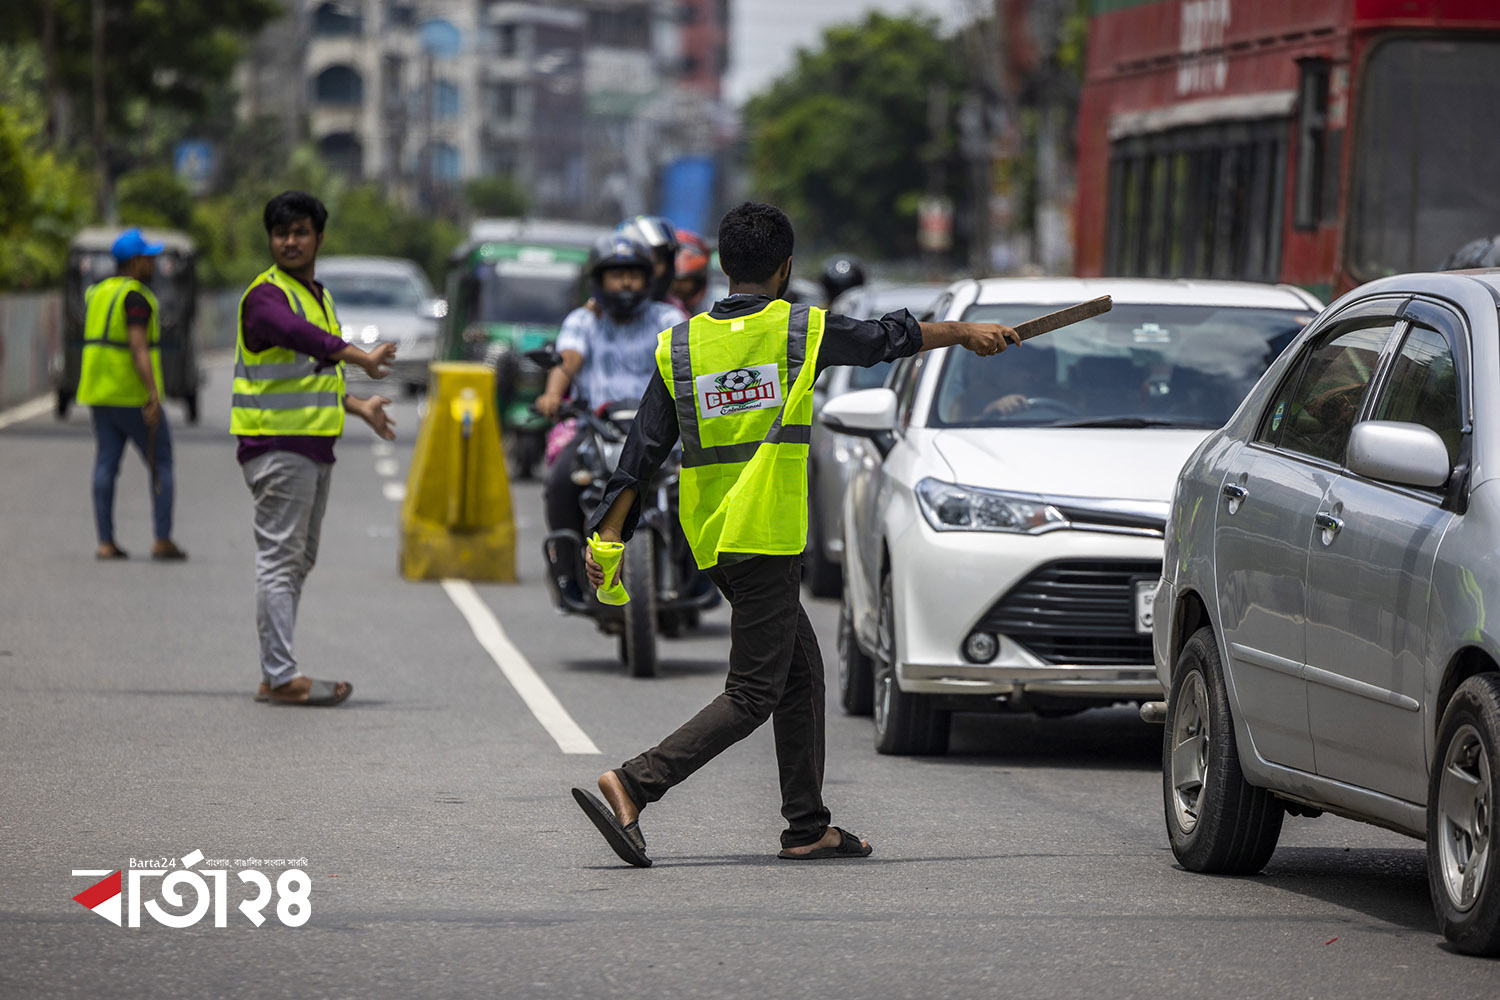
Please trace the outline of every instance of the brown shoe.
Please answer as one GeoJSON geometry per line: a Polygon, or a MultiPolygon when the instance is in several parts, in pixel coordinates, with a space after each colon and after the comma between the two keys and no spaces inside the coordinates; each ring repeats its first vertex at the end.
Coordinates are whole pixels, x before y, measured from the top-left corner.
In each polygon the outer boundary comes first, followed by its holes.
{"type": "Polygon", "coordinates": [[[123,560],[129,558],[128,553],[112,542],[99,545],[96,551],[96,559],[103,561],[106,560],[123,560]]]}
{"type": "Polygon", "coordinates": [[[161,561],[185,561],[188,557],[187,553],[170,540],[163,542],[158,542],[153,545],[151,552],[151,559],[161,561]]]}

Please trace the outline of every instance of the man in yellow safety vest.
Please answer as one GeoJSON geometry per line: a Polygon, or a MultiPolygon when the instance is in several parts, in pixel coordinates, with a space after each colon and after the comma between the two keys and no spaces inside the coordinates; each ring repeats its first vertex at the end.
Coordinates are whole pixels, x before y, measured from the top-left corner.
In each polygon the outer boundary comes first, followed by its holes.
{"type": "Polygon", "coordinates": [[[133,442],[151,468],[154,543],[150,554],[157,560],[183,560],[187,555],[171,540],[174,488],[171,436],[161,403],[163,381],[159,357],[160,309],[149,286],[163,244],[148,242],[137,227],[123,232],[111,247],[119,273],[88,288],[85,293],[85,334],[76,400],[90,406],[97,447],[93,481],[93,496],[98,542],[97,559],[125,559],[128,554],[115,543],[113,516],[115,484],[126,443],[133,442]]]}
{"type": "Polygon", "coordinates": [[[261,679],[255,700],[298,705],[337,705],[349,697],[353,686],[345,681],[314,680],[300,672],[292,652],[292,633],[303,583],[315,562],[331,479],[335,442],[342,432],[346,412],[359,416],[383,439],[394,439],[394,423],[384,409],[389,400],[379,395],[364,399],[347,394],[342,364],[357,364],[372,378],[385,378],[395,357],[395,344],[383,343],[367,353],[344,340],[331,295],[313,276],[328,214],[320,200],[304,192],[286,191],[271,200],[264,209],[264,223],[274,264],[251,283],[240,302],[231,412],[231,432],[239,438],[238,459],[253,499],[261,679]]]}
{"type": "MultiPolygon", "coordinates": [[[[825,682],[816,636],[799,600],[800,562],[806,541],[808,444],[812,417],[812,386],[820,370],[833,365],[868,365],[955,344],[981,355],[995,354],[1019,338],[1009,326],[985,323],[918,323],[904,309],[868,323],[781,300],[790,280],[794,233],[787,216],[773,206],[745,202],[722,219],[718,244],[722,268],[730,280],[730,293],[709,311],[660,334],[654,374],[590,529],[608,543],[629,540],[639,514],[638,494],[681,437],[680,520],[695,557],[731,604],[729,671],[725,691],[663,742],[597,779],[603,799],[576,787],[572,794],[621,859],[644,868],[651,864],[638,823],[639,811],[773,716],[784,819],[779,857],[794,860],[869,856],[869,842],[834,825],[823,799],[825,682]]],[[[592,585],[606,582],[591,552],[585,560],[592,585]]]]}

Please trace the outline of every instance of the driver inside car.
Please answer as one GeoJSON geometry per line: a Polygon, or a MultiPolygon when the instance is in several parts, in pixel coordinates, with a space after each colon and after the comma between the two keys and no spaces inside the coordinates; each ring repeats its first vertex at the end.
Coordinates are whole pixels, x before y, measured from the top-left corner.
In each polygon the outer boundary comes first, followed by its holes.
{"type": "Polygon", "coordinates": [[[944,420],[950,423],[966,423],[994,417],[1011,417],[1031,407],[1030,399],[1051,397],[1057,388],[1055,348],[1032,343],[1022,343],[1003,356],[983,357],[965,354],[954,358],[953,362],[961,365],[958,378],[947,383],[957,389],[940,402],[940,411],[944,420]]]}

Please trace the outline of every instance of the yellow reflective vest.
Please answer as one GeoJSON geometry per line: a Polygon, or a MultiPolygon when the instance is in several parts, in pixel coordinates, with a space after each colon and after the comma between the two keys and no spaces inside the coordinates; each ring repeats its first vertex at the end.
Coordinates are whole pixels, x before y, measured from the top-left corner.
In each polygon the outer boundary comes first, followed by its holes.
{"type": "Polygon", "coordinates": [[[295,315],[336,336],[342,337],[331,295],[324,288],[321,303],[306,285],[274,266],[255,278],[240,300],[231,415],[231,433],[238,436],[288,435],[340,436],[344,423],[344,398],[346,389],[342,363],[317,371],[318,360],[288,348],[274,347],[258,352],[249,352],[244,343],[244,301],[252,289],[269,282],[284,293],[295,315]]]}
{"type": "Polygon", "coordinates": [[[715,565],[723,553],[796,554],[805,549],[807,528],[807,463],[813,411],[812,391],[825,320],[824,310],[778,299],[752,315],[730,319],[701,315],[660,334],[656,358],[662,377],[674,397],[683,452],[683,465],[679,487],[679,509],[682,526],[700,569],[715,565]]]}
{"type": "Polygon", "coordinates": [[[159,397],[164,389],[159,354],[160,327],[158,302],[148,287],[133,278],[116,275],[94,284],[85,291],[85,333],[76,399],[79,404],[106,406],[141,406],[148,402],[150,394],[135,368],[131,354],[124,301],[128,292],[137,291],[145,297],[151,308],[151,315],[148,325],[148,354],[159,397]]]}

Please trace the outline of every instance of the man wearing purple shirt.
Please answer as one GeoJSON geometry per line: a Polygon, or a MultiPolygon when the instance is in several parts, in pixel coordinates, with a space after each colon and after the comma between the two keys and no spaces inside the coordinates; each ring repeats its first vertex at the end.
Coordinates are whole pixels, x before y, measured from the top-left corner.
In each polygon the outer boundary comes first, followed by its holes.
{"type": "Polygon", "coordinates": [[[336,705],[350,697],[351,683],[317,680],[300,673],[290,645],[303,582],[314,564],[330,485],[335,442],[342,430],[343,413],[358,415],[383,439],[394,439],[394,422],[385,411],[386,397],[359,398],[346,393],[340,363],[359,365],[372,379],[385,378],[395,357],[395,344],[382,344],[368,353],[343,340],[332,299],[313,276],[328,212],[318,198],[291,190],[275,197],[265,208],[264,220],[274,266],[256,279],[241,300],[232,420],[242,472],[253,496],[256,545],[257,617],[262,678],[256,700],[298,705],[336,705]]]}

